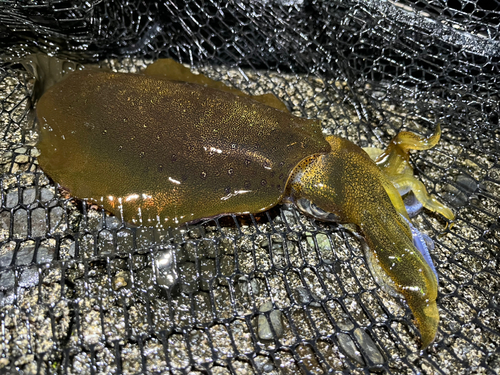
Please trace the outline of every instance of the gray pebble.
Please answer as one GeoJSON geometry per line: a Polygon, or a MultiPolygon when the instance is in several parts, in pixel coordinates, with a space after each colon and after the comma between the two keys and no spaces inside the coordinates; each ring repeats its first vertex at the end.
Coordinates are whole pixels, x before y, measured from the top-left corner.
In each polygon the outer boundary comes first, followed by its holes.
{"type": "Polygon", "coordinates": [[[5,206],[7,208],[12,208],[18,205],[18,192],[19,191],[15,190],[7,193],[6,197],[5,206]]]}
{"type": "Polygon", "coordinates": [[[37,208],[31,212],[31,224],[32,236],[35,237],[45,237],[47,230],[46,217],[46,213],[44,208],[37,208]]]}
{"type": "Polygon", "coordinates": [[[21,247],[16,256],[16,260],[15,261],[16,265],[27,265],[31,263],[32,262],[35,248],[34,246],[27,246],[25,247],[21,247]]]}
{"type": "Polygon", "coordinates": [[[319,307],[321,306],[320,302],[319,304],[320,298],[306,288],[304,287],[297,287],[295,290],[295,294],[297,298],[298,301],[302,304],[308,304],[311,306],[315,307],[319,307]]]}
{"type": "Polygon", "coordinates": [[[306,236],[306,240],[309,246],[314,250],[316,245],[313,236],[315,236],[317,245],[319,250],[331,250],[330,242],[328,236],[322,233],[319,233],[315,235],[314,234],[310,232],[306,232],[305,234],[306,236]]]}
{"type": "Polygon", "coordinates": [[[478,188],[478,184],[476,180],[469,176],[464,174],[460,174],[455,179],[455,184],[459,186],[457,187],[451,184],[447,184],[444,186],[445,194],[445,200],[455,208],[459,208],[467,205],[469,198],[473,196],[475,192],[478,188]]]}
{"type": "Polygon", "coordinates": [[[43,202],[48,202],[54,198],[54,192],[50,189],[45,187],[41,189],[40,194],[40,200],[43,202]]]}
{"type": "Polygon", "coordinates": [[[337,318],[336,323],[336,325],[342,330],[348,331],[353,329],[354,327],[354,325],[348,315],[342,312],[342,313],[338,314],[341,315],[337,318]]]}
{"type": "Polygon", "coordinates": [[[12,260],[13,255],[13,251],[15,247],[15,245],[10,248],[4,245],[4,246],[1,250],[5,253],[1,254],[0,255],[0,267],[5,267],[10,265],[12,260]]]}
{"type": "Polygon", "coordinates": [[[13,289],[15,284],[15,275],[13,270],[6,270],[1,272],[0,273],[0,290],[3,291],[7,291],[13,289]]]}
{"type": "Polygon", "coordinates": [[[22,209],[18,209],[14,214],[14,224],[13,233],[14,237],[19,238],[25,238],[27,235],[28,226],[27,219],[27,214],[26,210],[22,209]]]}
{"type": "Polygon", "coordinates": [[[340,347],[341,347],[347,356],[361,365],[364,365],[365,363],[364,359],[362,358],[361,354],[356,347],[354,342],[348,334],[343,333],[339,333],[337,336],[340,347]]]}
{"type": "Polygon", "coordinates": [[[331,249],[329,238],[326,234],[320,233],[319,232],[316,236],[316,238],[318,245],[319,249],[331,249]]]}
{"type": "Polygon", "coordinates": [[[478,188],[478,182],[473,178],[472,177],[465,174],[461,174],[456,177],[456,184],[460,186],[466,193],[471,194],[475,192],[478,188]]]}
{"type": "Polygon", "coordinates": [[[10,216],[10,212],[6,211],[0,213],[0,242],[6,241],[9,236],[10,228],[11,217],[10,216]]]}
{"type": "Polygon", "coordinates": [[[26,188],[23,192],[23,203],[26,205],[33,204],[31,203],[35,202],[36,196],[36,188],[32,187],[30,188],[26,188]]]}
{"type": "Polygon", "coordinates": [[[257,370],[258,370],[264,373],[269,373],[275,371],[276,369],[270,358],[262,356],[258,356],[254,359],[256,366],[257,370]]]}
{"type": "Polygon", "coordinates": [[[59,230],[64,231],[63,225],[62,225],[64,221],[64,209],[61,207],[57,206],[50,210],[49,219],[50,217],[50,224],[51,228],[50,229],[51,233],[59,229],[59,230]]]}
{"type": "Polygon", "coordinates": [[[254,278],[249,281],[247,277],[245,276],[241,276],[238,281],[241,292],[245,295],[250,294],[254,296],[258,295],[260,292],[260,288],[258,280],[254,279],[254,278]]]}
{"type": "Polygon", "coordinates": [[[44,246],[40,246],[37,253],[37,262],[38,264],[43,263],[47,263],[52,261],[54,257],[55,249],[50,249],[44,246]]]}
{"type": "Polygon", "coordinates": [[[367,357],[375,364],[381,364],[385,361],[383,357],[376,345],[368,334],[363,330],[357,327],[354,331],[354,335],[358,343],[363,350],[367,357]]]}
{"type": "Polygon", "coordinates": [[[281,338],[284,333],[284,329],[282,321],[282,315],[281,311],[277,310],[273,310],[272,302],[269,301],[260,306],[259,310],[261,313],[258,318],[258,334],[261,340],[272,340],[274,337],[271,327],[267,318],[265,312],[271,312],[267,314],[271,323],[277,338],[281,338]]]}

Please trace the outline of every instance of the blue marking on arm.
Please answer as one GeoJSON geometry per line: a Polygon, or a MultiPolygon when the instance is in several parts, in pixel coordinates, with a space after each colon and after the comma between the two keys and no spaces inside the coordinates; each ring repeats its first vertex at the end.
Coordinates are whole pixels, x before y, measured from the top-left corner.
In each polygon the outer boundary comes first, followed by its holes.
{"type": "Polygon", "coordinates": [[[411,222],[401,215],[408,224],[411,230],[412,234],[412,238],[414,246],[418,249],[434,273],[438,282],[439,282],[439,278],[435,267],[431,258],[429,250],[431,251],[434,250],[434,243],[432,239],[427,235],[420,232],[411,222]]]}

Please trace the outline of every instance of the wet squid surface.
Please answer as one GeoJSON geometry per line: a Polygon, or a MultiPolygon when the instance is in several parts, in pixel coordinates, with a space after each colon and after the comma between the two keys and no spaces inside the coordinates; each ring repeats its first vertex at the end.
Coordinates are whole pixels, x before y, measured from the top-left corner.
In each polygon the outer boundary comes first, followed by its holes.
{"type": "MultiPolygon", "coordinates": [[[[370,249],[369,260],[393,289],[404,296],[416,318],[424,347],[431,343],[436,334],[439,318],[436,302],[437,282],[425,242],[411,224],[401,195],[411,189],[400,189],[396,182],[417,191],[412,170],[405,168],[402,177],[397,166],[408,162],[408,150],[420,147],[423,137],[402,150],[394,140],[376,165],[361,148],[339,137],[324,137],[319,122],[295,117],[284,111],[283,104],[272,95],[252,97],[214,82],[203,76],[196,76],[168,60],[160,60],[141,74],[128,74],[91,70],[73,72],[46,92],[36,106],[40,132],[39,164],[49,176],[76,197],[93,201],[124,220],[135,224],[172,226],[229,213],[242,214],[263,211],[285,200],[293,201],[302,211],[319,219],[357,224],[370,249]],[[172,67],[177,67],[180,71],[172,73],[172,67]]],[[[401,139],[412,139],[413,135],[403,135],[401,139]]]]}
{"type": "Polygon", "coordinates": [[[46,173],[74,196],[91,200],[128,222],[147,225],[161,224],[174,225],[228,213],[245,213],[262,211],[277,204],[282,199],[290,171],[307,155],[329,152],[329,146],[322,134],[319,122],[296,117],[249,98],[200,85],[137,74],[113,73],[95,70],[75,72],[45,93],[37,105],[37,116],[40,123],[39,164],[46,173]]]}

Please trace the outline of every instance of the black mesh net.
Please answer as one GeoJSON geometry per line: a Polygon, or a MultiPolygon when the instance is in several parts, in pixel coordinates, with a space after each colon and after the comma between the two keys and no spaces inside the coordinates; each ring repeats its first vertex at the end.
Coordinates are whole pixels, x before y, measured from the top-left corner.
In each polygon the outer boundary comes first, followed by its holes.
{"type": "Polygon", "coordinates": [[[1,172],[0,243],[0,372],[5,373],[162,373],[187,374],[322,373],[329,372],[368,373],[491,374],[500,372],[500,267],[499,263],[500,187],[500,131],[498,126],[500,61],[499,23],[500,4],[497,0],[345,1],[261,0],[236,3],[210,0],[150,2],[114,1],[7,1],[0,2],[0,168],[1,172]],[[432,256],[440,278],[438,304],[441,320],[435,343],[420,352],[417,329],[406,303],[385,293],[374,281],[366,265],[359,240],[346,227],[314,221],[303,216],[292,206],[282,205],[260,215],[228,216],[198,225],[164,229],[128,226],[97,207],[74,199],[60,191],[37,166],[37,133],[31,109],[32,78],[19,63],[22,57],[35,52],[49,53],[126,72],[135,72],[160,57],[171,57],[206,75],[253,94],[273,92],[298,116],[321,119],[325,131],[350,139],[359,145],[383,147],[401,128],[427,135],[440,122],[444,135],[436,148],[412,155],[412,165],[427,189],[454,208],[458,219],[450,230],[439,216],[424,211],[415,220],[416,225],[437,244],[432,256]]]}

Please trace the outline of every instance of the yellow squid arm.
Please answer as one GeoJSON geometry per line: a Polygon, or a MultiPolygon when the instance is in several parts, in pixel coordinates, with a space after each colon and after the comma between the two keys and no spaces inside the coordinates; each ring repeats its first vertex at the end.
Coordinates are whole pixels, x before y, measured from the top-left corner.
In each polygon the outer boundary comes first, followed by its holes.
{"type": "Polygon", "coordinates": [[[330,153],[308,158],[298,165],[291,177],[290,194],[293,200],[307,199],[321,209],[335,215],[339,222],[357,224],[366,241],[375,262],[391,280],[394,288],[405,298],[416,319],[421,335],[423,348],[427,346],[433,341],[437,331],[439,316],[436,302],[437,294],[437,277],[422,255],[413,244],[411,230],[401,215],[405,211],[403,202],[397,191],[385,175],[362,149],[351,142],[335,136],[326,137],[332,148],[330,153]]]}
{"type": "Polygon", "coordinates": [[[431,211],[436,212],[440,214],[452,222],[455,218],[455,217],[451,209],[440,202],[435,198],[428,193],[423,183],[415,178],[414,177],[410,178],[406,176],[401,176],[398,178],[393,178],[392,181],[393,186],[401,187],[403,189],[407,189],[412,191],[419,202],[427,209],[431,211]]]}
{"type": "Polygon", "coordinates": [[[403,200],[399,192],[391,181],[386,178],[381,180],[381,182],[393,205],[397,212],[404,216],[409,220],[409,217],[403,200]]]}
{"type": "Polygon", "coordinates": [[[398,198],[395,196],[403,194],[411,190],[420,203],[428,210],[439,213],[450,221],[454,220],[455,217],[451,209],[437,200],[428,193],[423,183],[415,178],[412,167],[409,160],[409,150],[426,150],[435,146],[439,141],[441,134],[441,129],[438,124],[434,133],[427,137],[423,137],[411,132],[401,132],[393,138],[385,150],[381,150],[376,148],[364,148],[387,178],[396,189],[396,191],[385,184],[386,190],[398,212],[402,213],[398,198]]]}

